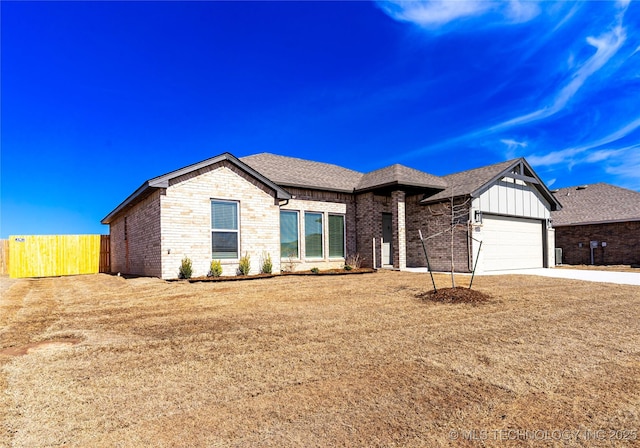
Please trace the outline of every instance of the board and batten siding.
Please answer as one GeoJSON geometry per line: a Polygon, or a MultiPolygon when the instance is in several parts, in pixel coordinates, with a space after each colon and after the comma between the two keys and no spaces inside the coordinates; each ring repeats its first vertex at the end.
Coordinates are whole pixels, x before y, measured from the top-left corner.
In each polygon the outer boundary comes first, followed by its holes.
{"type": "Polygon", "coordinates": [[[496,182],[478,197],[472,200],[471,211],[471,219],[474,219],[475,210],[482,212],[484,222],[474,228],[472,246],[474,262],[478,252],[480,241],[484,241],[477,265],[478,272],[502,269],[512,269],[534,267],[550,267],[554,265],[553,257],[555,237],[553,228],[547,228],[547,221],[550,217],[551,204],[544,198],[536,188],[520,180],[502,179],[496,182]],[[494,233],[498,231],[501,236],[496,239],[494,233]],[[523,240],[518,245],[518,239],[523,240]],[[539,249],[532,247],[540,245],[539,249]]]}
{"type": "Polygon", "coordinates": [[[522,181],[509,179],[508,181],[502,180],[498,181],[478,197],[473,199],[472,204],[472,210],[477,210],[487,213],[539,219],[550,219],[550,203],[540,194],[538,190],[528,185],[522,181]]]}

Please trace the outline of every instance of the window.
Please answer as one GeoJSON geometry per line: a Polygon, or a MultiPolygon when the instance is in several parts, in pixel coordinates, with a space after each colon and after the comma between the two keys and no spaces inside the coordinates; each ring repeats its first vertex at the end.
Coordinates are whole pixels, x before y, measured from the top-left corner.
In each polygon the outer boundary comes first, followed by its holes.
{"type": "Polygon", "coordinates": [[[322,213],[313,213],[305,212],[305,258],[323,258],[323,224],[322,213]]]}
{"type": "Polygon", "coordinates": [[[212,259],[235,259],[239,258],[238,206],[238,202],[211,200],[212,242],[212,259]]]}
{"type": "Polygon", "coordinates": [[[340,215],[329,215],[329,258],[344,258],[345,254],[345,229],[344,216],[340,215]]]}
{"type": "Polygon", "coordinates": [[[299,258],[299,244],[298,221],[298,212],[294,211],[280,211],[280,230],[281,258],[299,258]]]}

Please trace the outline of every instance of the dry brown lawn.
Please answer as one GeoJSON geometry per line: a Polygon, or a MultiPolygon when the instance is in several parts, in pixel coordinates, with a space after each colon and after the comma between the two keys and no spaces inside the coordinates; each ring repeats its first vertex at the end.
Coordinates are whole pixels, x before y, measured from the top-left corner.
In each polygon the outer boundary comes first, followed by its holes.
{"type": "MultiPolygon", "coordinates": [[[[516,275],[477,277],[473,287],[493,298],[481,304],[437,303],[416,298],[430,287],[428,274],[382,272],[351,276],[286,277],[227,283],[170,283],[155,279],[131,279],[102,275],[10,281],[2,278],[0,309],[0,446],[116,446],[299,447],[332,446],[637,446],[640,441],[640,287],[516,275]]],[[[435,278],[441,287],[450,286],[447,275],[435,278]]]]}

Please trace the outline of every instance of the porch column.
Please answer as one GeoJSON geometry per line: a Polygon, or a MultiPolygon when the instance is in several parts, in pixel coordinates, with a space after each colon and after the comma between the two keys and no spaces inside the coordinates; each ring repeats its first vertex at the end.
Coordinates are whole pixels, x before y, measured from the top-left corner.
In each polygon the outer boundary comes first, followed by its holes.
{"type": "Polygon", "coordinates": [[[393,264],[395,269],[404,270],[406,269],[406,235],[405,212],[405,192],[403,191],[397,190],[392,192],[392,212],[393,234],[393,251],[394,249],[393,264]]]}

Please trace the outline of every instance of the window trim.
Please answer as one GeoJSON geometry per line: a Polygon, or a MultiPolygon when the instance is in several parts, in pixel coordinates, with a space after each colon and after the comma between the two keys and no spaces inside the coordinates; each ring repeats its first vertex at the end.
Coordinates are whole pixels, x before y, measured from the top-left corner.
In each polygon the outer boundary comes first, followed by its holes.
{"type": "Polygon", "coordinates": [[[296,221],[297,243],[297,256],[292,258],[292,260],[301,260],[301,237],[300,214],[301,214],[299,210],[280,209],[280,255],[280,259],[285,259],[291,258],[287,254],[282,254],[282,239],[281,214],[284,212],[288,213],[292,213],[296,215],[296,221]]]}
{"type": "Polygon", "coordinates": [[[305,210],[304,213],[305,218],[304,223],[305,224],[304,229],[304,249],[305,247],[304,259],[311,261],[325,260],[325,242],[324,240],[326,235],[325,232],[325,222],[329,220],[325,220],[325,213],[320,211],[305,210]],[[320,240],[321,242],[321,255],[318,257],[311,257],[307,255],[307,235],[306,216],[307,214],[320,215],[322,222],[320,227],[322,232],[320,240]]]}
{"type": "Polygon", "coordinates": [[[210,198],[210,242],[211,260],[221,260],[221,262],[229,262],[238,261],[241,257],[240,218],[240,201],[234,200],[210,198]],[[217,203],[232,203],[236,205],[236,219],[237,229],[213,229],[213,212],[212,207],[214,202],[217,203]],[[236,232],[237,250],[237,256],[232,258],[214,258],[213,245],[213,232],[225,233],[236,232]]]}
{"type": "Polygon", "coordinates": [[[338,213],[328,213],[327,224],[327,244],[328,248],[327,253],[329,260],[342,260],[346,259],[346,215],[338,213]],[[331,256],[331,248],[330,241],[331,243],[330,223],[329,223],[331,216],[342,217],[342,226],[343,230],[342,235],[343,244],[342,251],[342,256],[334,257],[331,256]]]}

